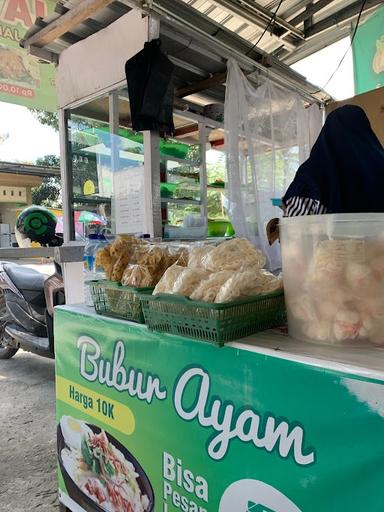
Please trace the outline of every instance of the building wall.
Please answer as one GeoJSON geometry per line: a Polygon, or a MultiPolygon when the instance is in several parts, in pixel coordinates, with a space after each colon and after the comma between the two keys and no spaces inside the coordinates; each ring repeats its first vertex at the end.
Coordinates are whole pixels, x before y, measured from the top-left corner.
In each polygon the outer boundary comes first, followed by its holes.
{"type": "Polygon", "coordinates": [[[10,231],[14,232],[17,215],[17,210],[32,205],[32,199],[31,192],[33,187],[40,185],[42,181],[42,177],[7,173],[0,173],[0,187],[4,186],[7,187],[22,187],[26,189],[26,201],[22,202],[17,202],[1,201],[1,194],[0,197],[0,223],[10,224],[10,231]]]}
{"type": "Polygon", "coordinates": [[[0,222],[2,223],[9,224],[10,226],[10,232],[14,232],[17,215],[17,211],[20,207],[20,203],[0,203],[0,222]]]}
{"type": "Polygon", "coordinates": [[[5,173],[0,172],[0,185],[4,186],[27,187],[31,188],[40,185],[42,182],[42,178],[37,176],[32,176],[19,174],[5,173]]]}
{"type": "Polygon", "coordinates": [[[357,105],[364,109],[370,121],[373,130],[376,134],[384,147],[384,87],[382,87],[343,101],[330,103],[326,108],[327,114],[340,106],[348,104],[357,105]]]}

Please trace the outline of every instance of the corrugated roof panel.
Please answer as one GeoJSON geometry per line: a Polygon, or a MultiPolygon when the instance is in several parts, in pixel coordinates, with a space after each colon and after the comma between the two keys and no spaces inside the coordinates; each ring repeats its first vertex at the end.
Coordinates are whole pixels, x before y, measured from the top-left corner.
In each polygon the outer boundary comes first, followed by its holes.
{"type": "Polygon", "coordinates": [[[182,0],[185,1],[183,2],[192,6],[196,9],[200,10],[201,7],[205,2],[206,4],[206,0],[182,0]]]}
{"type": "Polygon", "coordinates": [[[242,25],[235,31],[239,36],[247,27],[248,29],[249,25],[243,22],[242,25]]]}
{"type": "MultiPolygon", "coordinates": [[[[313,0],[284,0],[281,5],[278,12],[282,17],[288,21],[297,15],[305,9],[308,5],[313,3],[313,0]]],[[[276,10],[276,4],[275,6],[272,10],[276,10]]],[[[328,0],[331,2],[336,0],[328,0]]]]}
{"type": "Polygon", "coordinates": [[[206,0],[197,0],[197,1],[194,5],[193,3],[193,7],[201,12],[205,13],[206,11],[207,10],[212,7],[212,3],[206,0]]]}
{"type": "MultiPolygon", "coordinates": [[[[288,34],[281,20],[291,20],[312,4],[316,7],[316,0],[255,0],[257,4],[253,4],[253,0],[227,0],[224,9],[219,5],[222,0],[182,0],[182,4],[189,5],[191,9],[180,8],[181,1],[167,1],[163,2],[160,6],[166,13],[163,19],[163,24],[172,19],[173,8],[181,20],[184,13],[186,20],[194,20],[194,25],[204,31],[207,26],[207,32],[219,41],[230,44],[235,48],[247,54],[248,46],[243,44],[239,38],[235,38],[229,31],[236,33],[244,40],[253,45],[257,42],[257,47],[269,53],[279,48],[279,57],[291,63],[315,51],[328,42],[333,42],[346,35],[346,27],[350,28],[350,20],[345,20],[332,27],[322,24],[318,27],[319,33],[314,30],[307,32],[308,38],[303,41],[301,32],[294,31],[288,34]],[[255,22],[247,21],[247,16],[252,16],[252,6],[258,4],[273,12],[279,7],[276,23],[273,24],[280,37],[270,35],[271,26],[259,42],[260,37],[265,30],[268,20],[258,14],[255,7],[255,22]],[[208,21],[208,19],[224,27],[228,32],[216,30],[216,25],[208,21]],[[233,14],[233,10],[244,9],[244,16],[233,14]],[[192,9],[198,11],[201,15],[191,12],[192,9]],[[206,15],[205,21],[201,18],[206,15]]],[[[201,51],[196,44],[192,44],[190,37],[185,37],[183,30],[173,38],[175,27],[170,21],[170,37],[173,42],[169,46],[169,55],[179,59],[180,83],[193,81],[202,75],[193,67],[199,67],[203,73],[222,72],[223,63],[219,53],[209,56],[210,50],[208,45],[201,51]]],[[[129,8],[122,2],[113,2],[110,6],[99,11],[89,19],[70,30],[74,35],[83,38],[111,23],[124,14],[125,10],[129,8]],[[101,26],[97,28],[97,23],[92,25],[93,19],[101,26]]],[[[333,14],[348,6],[356,5],[356,0],[329,0],[329,4],[314,15],[312,22],[316,24],[325,18],[333,17],[333,14]]],[[[57,39],[44,48],[58,54],[70,44],[61,39],[57,39]]],[[[83,0],[68,0],[60,2],[67,9],[81,4],[83,0]]],[[[372,7],[379,4],[381,0],[371,0],[367,3],[372,11],[372,7]]],[[[43,21],[48,22],[60,16],[56,13],[43,21]]],[[[304,22],[295,27],[304,31],[304,22]]],[[[364,21],[365,13],[360,22],[364,21]]],[[[154,0],[154,6],[158,0],[154,0]]]]}
{"type": "Polygon", "coordinates": [[[209,13],[209,17],[218,23],[223,23],[230,14],[226,11],[220,8],[216,7],[209,13]]]}
{"type": "Polygon", "coordinates": [[[230,15],[232,14],[214,3],[207,0],[182,0],[187,4],[196,9],[202,13],[209,16],[211,19],[220,24],[226,20],[229,16],[237,19],[236,16],[230,15]]]}
{"type": "MultiPolygon", "coordinates": [[[[247,23],[245,20],[218,6],[213,2],[206,0],[183,0],[185,3],[206,15],[217,23],[224,25],[227,29],[237,33],[244,39],[253,44],[258,40],[264,29],[259,27],[254,23],[247,23]]],[[[273,37],[272,46],[270,40],[265,46],[269,48],[272,47],[272,50],[284,44],[284,41],[280,42],[277,38],[273,37]]],[[[275,2],[271,2],[267,0],[259,0],[259,4],[266,8],[276,8],[275,2]]],[[[264,49],[264,42],[265,41],[261,41],[260,48],[264,49]]],[[[287,4],[291,4],[290,0],[285,0],[287,4]]]]}
{"type": "Polygon", "coordinates": [[[239,35],[245,39],[249,41],[256,40],[257,36],[258,38],[260,33],[261,35],[261,31],[256,29],[252,26],[248,26],[247,28],[243,29],[239,35]]]}
{"type": "Polygon", "coordinates": [[[282,46],[283,42],[277,38],[275,37],[271,37],[270,34],[266,34],[260,42],[262,44],[263,50],[267,53],[272,53],[278,48],[282,46]]]}
{"type": "Polygon", "coordinates": [[[240,27],[244,25],[244,22],[238,18],[237,19],[234,15],[230,20],[225,23],[224,24],[225,27],[230,30],[234,32],[236,32],[240,27]]]}
{"type": "MultiPolygon", "coordinates": [[[[243,18],[231,13],[229,6],[223,8],[219,6],[220,0],[183,0],[181,1],[217,23],[234,32],[251,44],[256,44],[265,27],[257,26],[262,22],[255,9],[255,23],[248,22],[243,18]]],[[[301,49],[304,45],[309,51],[312,47],[318,49],[318,40],[324,38],[320,33],[303,42],[297,37],[284,33],[280,39],[276,36],[270,37],[269,30],[258,44],[259,48],[267,52],[271,52],[280,47],[284,48],[281,54],[282,58],[290,59],[289,52],[295,54],[295,46],[301,49]]],[[[123,14],[125,9],[129,10],[128,6],[120,2],[114,2],[107,7],[99,11],[89,20],[71,30],[78,37],[85,38],[99,29],[110,24],[123,14]],[[100,28],[92,24],[92,19],[101,24],[100,28]]],[[[258,4],[272,12],[279,6],[278,17],[290,21],[306,8],[317,4],[310,0],[261,0],[256,0],[258,4]]],[[[345,7],[354,4],[357,0],[329,0],[329,4],[313,16],[313,24],[331,16],[345,7]]],[[[350,21],[346,20],[332,27],[327,27],[330,41],[333,42],[338,39],[345,36],[345,27],[349,25],[350,21]]],[[[81,5],[83,0],[69,0],[60,2],[65,8],[72,8],[77,5],[81,5]]],[[[239,0],[228,0],[237,8],[246,8],[247,4],[239,0]]],[[[45,19],[47,23],[60,16],[56,13],[45,19]]],[[[303,22],[296,27],[303,30],[303,22]]],[[[61,47],[62,41],[54,42],[61,47]]],[[[377,5],[378,0],[373,0],[373,4],[377,5]]],[[[248,5],[252,7],[252,2],[248,1],[248,5]]],[[[365,19],[363,14],[361,22],[365,19]]]]}
{"type": "Polygon", "coordinates": [[[338,0],[329,4],[320,11],[314,15],[313,19],[313,23],[317,22],[332,15],[336,13],[351,3],[349,0],[338,0]]]}

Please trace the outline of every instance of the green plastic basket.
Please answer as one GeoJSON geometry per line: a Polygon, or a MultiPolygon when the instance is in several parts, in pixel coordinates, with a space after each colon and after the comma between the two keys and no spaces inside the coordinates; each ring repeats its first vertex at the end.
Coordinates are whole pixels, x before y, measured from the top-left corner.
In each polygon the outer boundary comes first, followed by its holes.
{"type": "Polygon", "coordinates": [[[286,311],[283,291],[279,291],[267,295],[252,297],[230,303],[220,304],[192,301],[191,299],[179,296],[162,294],[158,295],[141,295],[142,308],[146,323],[151,330],[192,338],[220,345],[233,340],[245,337],[260,331],[280,326],[286,323],[286,311]]]}
{"type": "Polygon", "coordinates": [[[128,320],[139,323],[144,323],[144,319],[140,299],[141,294],[152,293],[153,288],[136,288],[123,286],[119,283],[106,280],[94,281],[90,283],[90,289],[93,302],[96,312],[101,315],[128,320]]]}

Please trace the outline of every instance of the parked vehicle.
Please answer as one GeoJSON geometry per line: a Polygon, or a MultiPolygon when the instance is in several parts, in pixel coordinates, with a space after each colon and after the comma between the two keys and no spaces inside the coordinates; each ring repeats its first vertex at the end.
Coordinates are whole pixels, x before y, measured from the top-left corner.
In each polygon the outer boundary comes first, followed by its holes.
{"type": "MultiPolygon", "coordinates": [[[[6,262],[0,262],[0,359],[10,359],[20,348],[47,357],[54,358],[53,315],[55,305],[65,304],[64,284],[60,265],[55,262],[55,273],[49,277],[37,271],[18,264],[6,262]]],[[[46,208],[32,206],[20,213],[16,225],[16,237],[20,247],[30,247],[33,242],[38,242],[42,245],[55,246],[62,244],[62,238],[55,233],[56,223],[56,217],[46,208]]]]}
{"type": "Polygon", "coordinates": [[[14,356],[19,348],[47,357],[54,358],[53,308],[57,305],[65,304],[64,286],[60,266],[55,264],[56,272],[49,277],[35,270],[13,263],[0,262],[0,359],[8,359],[14,356]]]}

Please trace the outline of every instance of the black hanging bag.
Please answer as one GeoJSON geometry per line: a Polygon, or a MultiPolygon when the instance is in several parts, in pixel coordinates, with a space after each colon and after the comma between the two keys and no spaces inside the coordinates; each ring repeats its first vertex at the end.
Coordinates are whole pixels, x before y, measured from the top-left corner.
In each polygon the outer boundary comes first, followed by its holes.
{"type": "Polygon", "coordinates": [[[173,113],[173,104],[174,92],[173,79],[174,65],[160,49],[161,41],[158,39],[145,43],[143,50],[127,61],[125,66],[130,104],[132,128],[136,131],[150,130],[158,132],[163,136],[170,136],[174,134],[173,113]]]}

